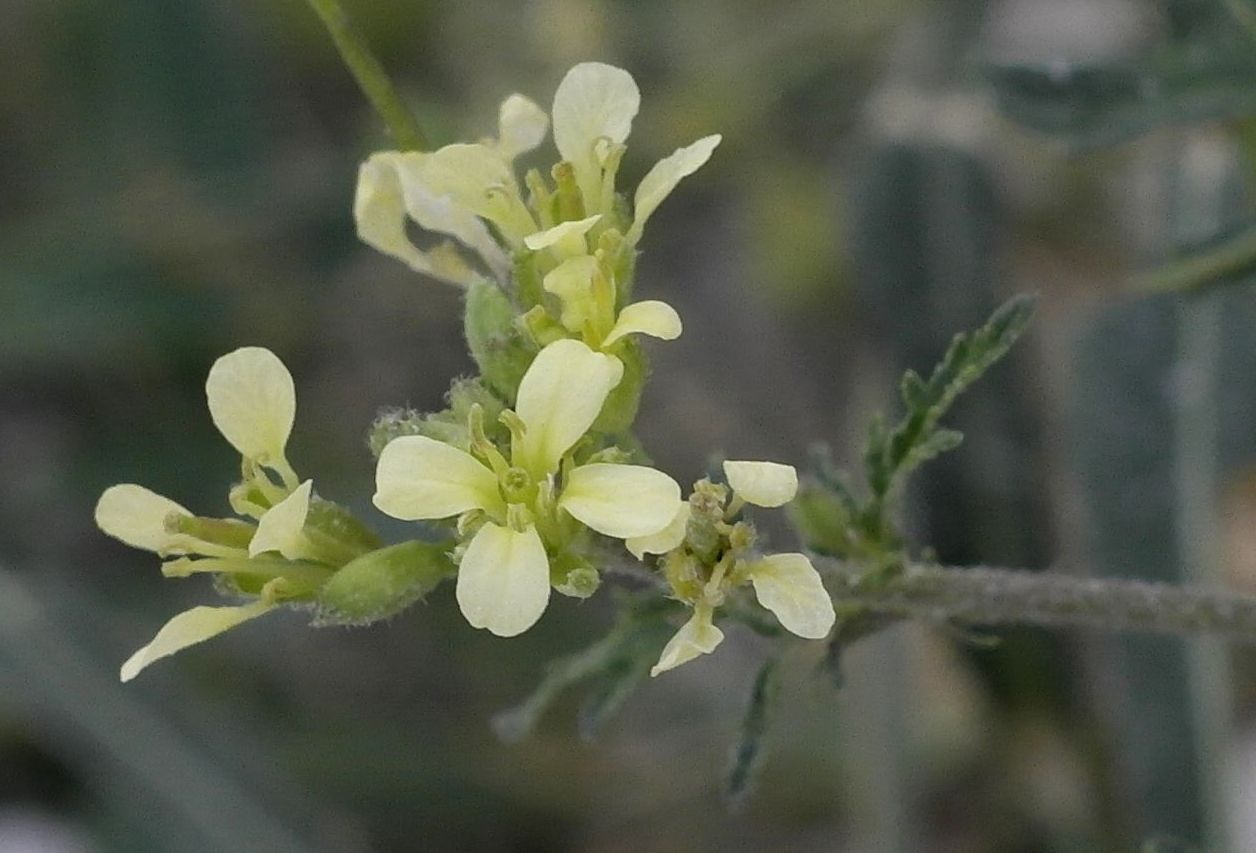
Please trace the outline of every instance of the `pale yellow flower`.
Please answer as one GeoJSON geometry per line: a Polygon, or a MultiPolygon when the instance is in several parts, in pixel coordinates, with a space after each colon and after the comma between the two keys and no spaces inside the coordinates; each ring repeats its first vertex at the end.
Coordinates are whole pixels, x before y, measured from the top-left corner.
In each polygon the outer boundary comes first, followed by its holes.
{"type": "MultiPolygon", "coordinates": [[[[555,144],[564,160],[572,164],[583,197],[586,214],[610,213],[613,206],[614,182],[623,147],[640,106],[640,93],[631,75],[622,69],[602,63],[589,62],[576,65],[564,77],[555,94],[552,113],[555,144]]],[[[681,180],[705,164],[722,139],[717,133],[682,148],[655,164],[638,186],[634,199],[634,219],[626,235],[629,247],[639,240],[647,220],[681,180]]]]}
{"type": "Polygon", "coordinates": [[[776,554],[764,557],[741,552],[740,538],[749,535],[726,523],[745,504],[769,508],[782,506],[794,498],[798,487],[797,474],[792,466],[760,461],[726,461],[723,467],[733,498],[726,508],[723,502],[727,492],[717,487],[705,489],[703,513],[716,512],[718,519],[706,519],[709,531],[722,537],[708,578],[702,581],[703,562],[684,548],[690,523],[697,511],[690,502],[684,505],[666,528],[650,536],[629,539],[625,545],[640,560],[647,554],[666,554],[674,596],[694,607],[692,616],[665,647],[650,675],[656,675],[716,649],[724,635],[714,624],[714,613],[733,589],[749,582],[760,604],[774,614],[784,629],[807,640],[827,637],[836,620],[832,601],[811,561],[802,553],[776,554]],[[712,494],[719,494],[718,504],[709,502],[712,494]]]}
{"type": "MultiPolygon", "coordinates": [[[[372,155],[360,168],[354,208],[359,237],[371,246],[402,261],[415,270],[463,286],[485,273],[505,282],[508,271],[508,253],[524,248],[537,252],[554,246],[553,228],[563,228],[562,245],[555,248],[556,260],[592,252],[587,237],[618,222],[614,204],[617,169],[640,101],[639,89],[627,71],[600,63],[582,63],[570,69],[558,86],[552,106],[555,147],[573,172],[583,216],[571,216],[583,230],[574,236],[568,222],[556,221],[548,201],[553,191],[528,183],[541,193],[525,201],[512,161],[518,156],[539,146],[549,123],[543,110],[523,95],[512,95],[500,106],[498,138],[478,143],[448,145],[431,152],[382,152],[372,155]],[[421,251],[405,232],[407,217],[424,230],[453,239],[421,251]],[[461,254],[459,243],[478,257],[478,267],[461,254]]],[[[684,177],[693,173],[708,160],[721,138],[712,134],[678,150],[656,163],[636,188],[632,222],[623,223],[623,251],[632,251],[651,215],[684,177]]]]}
{"type": "Polygon", "coordinates": [[[202,571],[255,579],[260,588],[256,600],[243,606],[196,607],[171,619],[151,642],[135,653],[121,668],[122,681],[130,680],[150,663],[270,611],[292,597],[302,595],[331,575],[332,568],[365,551],[307,530],[313,481],[300,482],[285,455],[295,416],[295,391],[290,372],[274,354],[264,348],[243,347],[215,361],[206,383],[207,401],[213,423],[241,456],[245,480],[231,494],[233,507],[257,521],[197,517],[179,504],[132,483],[109,487],[99,499],[94,517],[101,531],[128,544],[172,559],[162,565],[167,576],[185,576],[202,571]]]}
{"type": "Polygon", "coordinates": [[[455,594],[468,623],[501,636],[514,636],[530,628],[546,609],[550,592],[550,548],[562,548],[561,531],[567,517],[603,535],[623,539],[652,534],[667,525],[681,504],[679,486],[666,474],[645,466],[597,462],[573,465],[567,453],[586,434],[624,371],[620,361],[567,338],[544,347],[522,379],[513,419],[510,461],[486,442],[473,443],[474,454],[424,436],[406,436],[390,441],[379,458],[375,504],[386,514],[409,521],[458,517],[479,523],[462,553],[455,594]]]}

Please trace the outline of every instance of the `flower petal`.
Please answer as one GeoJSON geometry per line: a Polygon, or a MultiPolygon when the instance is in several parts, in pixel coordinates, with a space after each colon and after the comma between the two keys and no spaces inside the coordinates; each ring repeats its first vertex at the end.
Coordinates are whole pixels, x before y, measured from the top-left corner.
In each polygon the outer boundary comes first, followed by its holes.
{"type": "Polygon", "coordinates": [[[788,553],[769,556],[752,564],[748,569],[759,603],[774,613],[785,628],[798,636],[810,639],[819,639],[827,636],[835,621],[835,613],[831,598],[824,587],[819,575],[807,557],[800,553],[788,553]]]}
{"type": "Polygon", "coordinates": [[[426,188],[436,196],[449,196],[458,205],[487,219],[496,219],[499,210],[492,202],[490,191],[500,188],[507,189],[516,188],[516,181],[511,170],[493,148],[483,144],[460,143],[445,146],[435,151],[423,155],[414,161],[420,165],[419,173],[426,188]]]}
{"type": "Polygon", "coordinates": [[[469,212],[455,213],[453,203],[412,188],[408,206],[398,168],[402,156],[393,151],[372,155],[360,168],[354,204],[354,214],[359,238],[375,249],[404,262],[414,270],[464,287],[479,276],[462,258],[451,244],[445,243],[427,252],[419,250],[406,235],[407,206],[412,208],[411,215],[428,229],[454,234],[470,246],[488,249],[504,270],[504,257],[481,222],[469,212]]]}
{"type": "Polygon", "coordinates": [[[388,443],[380,456],[377,468],[377,490],[373,500],[375,506],[390,516],[405,520],[437,519],[450,517],[471,509],[482,509],[499,518],[506,512],[494,473],[469,454],[455,447],[424,436],[402,436],[388,443]]]}
{"type": "Polygon", "coordinates": [[[549,124],[548,115],[536,104],[521,94],[511,94],[501,105],[499,113],[499,127],[498,152],[508,160],[512,160],[519,155],[537,148],[544,140],[549,124]]]}
{"type": "Polygon", "coordinates": [[[277,551],[284,557],[291,560],[298,560],[306,557],[303,530],[308,513],[313,480],[307,480],[290,494],[265,512],[259,521],[257,529],[249,543],[249,556],[254,557],[267,551],[277,551]]]}
{"type": "Polygon", "coordinates": [[[535,224],[518,198],[518,190],[512,173],[491,148],[483,145],[455,144],[430,153],[410,152],[394,155],[409,215],[423,228],[448,234],[477,251],[498,278],[504,278],[509,271],[509,259],[480,216],[499,224],[507,235],[519,230],[518,239],[535,229],[535,224]],[[509,214],[521,211],[526,222],[517,225],[509,214]],[[514,206],[504,202],[507,195],[517,202],[514,206]]]}
{"type": "Polygon", "coordinates": [[[661,554],[669,552],[679,546],[685,540],[690,513],[690,505],[686,502],[682,502],[679,509],[668,526],[656,533],[645,536],[627,538],[625,542],[627,549],[639,560],[643,560],[646,554],[661,554]]]}
{"type": "Polygon", "coordinates": [[[696,608],[693,615],[665,646],[656,665],[651,669],[650,676],[655,677],[662,672],[672,669],[701,655],[712,653],[724,638],[723,632],[713,624],[711,607],[701,602],[696,608]]]}
{"type": "Polygon", "coordinates": [[[677,312],[667,303],[656,300],[648,300],[628,305],[621,310],[614,326],[611,331],[603,341],[602,346],[607,347],[627,334],[639,333],[665,340],[673,340],[680,336],[682,329],[682,322],[677,312]]]}
{"type": "Polygon", "coordinates": [[[629,136],[632,121],[640,107],[640,92],[629,72],[606,64],[589,62],[576,65],[566,74],[556,90],[552,109],[553,133],[556,146],[563,158],[574,166],[578,184],[587,204],[600,196],[600,166],[594,149],[598,141],[604,138],[620,144],[629,136]]]}
{"type": "Polygon", "coordinates": [[[571,471],[563,487],[558,506],[589,527],[602,534],[622,539],[658,534],[673,521],[681,507],[680,487],[670,476],[648,466],[601,463],[579,466],[571,471]]]}
{"type": "Polygon", "coordinates": [[[688,146],[678,149],[670,155],[656,163],[639,184],[634,199],[634,220],[626,239],[630,246],[640,239],[646,221],[683,178],[691,174],[706,163],[721,140],[721,136],[716,134],[702,138],[688,146]]]}
{"type": "Polygon", "coordinates": [[[791,466],[772,462],[754,461],[725,461],[723,467],[728,484],[734,492],[748,503],[763,507],[779,507],[791,501],[797,493],[798,483],[796,470],[791,466]]]}
{"type": "Polygon", "coordinates": [[[546,291],[559,296],[562,302],[561,322],[569,331],[580,332],[593,312],[592,277],[597,264],[597,259],[590,255],[577,255],[562,262],[544,277],[543,286],[546,291]]]}
{"type": "Polygon", "coordinates": [[[535,528],[531,526],[521,532],[488,521],[478,531],[462,557],[457,578],[456,597],[463,615],[473,627],[486,629],[498,636],[507,637],[518,635],[533,625],[545,611],[550,593],[549,563],[543,544],[535,528]]]}
{"type": "Polygon", "coordinates": [[[166,531],[166,518],[172,513],[179,515],[192,515],[188,511],[173,501],[134,483],[124,483],[107,488],[96,503],[96,526],[109,535],[135,548],[141,548],[161,554],[180,553],[176,548],[180,538],[178,534],[166,531]]]}
{"type": "Polygon", "coordinates": [[[296,405],[294,384],[291,375],[280,359],[270,350],[259,347],[243,347],[219,358],[211,368],[206,383],[206,393],[212,420],[227,441],[246,458],[268,466],[285,462],[285,447],[293,425],[296,405]]]}
{"type": "Polygon", "coordinates": [[[593,351],[580,341],[563,338],[544,347],[527,370],[520,384],[515,411],[527,427],[522,440],[523,459],[514,463],[526,466],[538,477],[553,473],[563,455],[593,424],[610,392],[623,377],[623,364],[619,359],[593,351]]]}
{"type": "Polygon", "coordinates": [[[266,613],[276,606],[268,602],[258,601],[248,605],[232,607],[218,607],[198,606],[177,615],[165,624],[151,642],[134,653],[121,667],[120,676],[122,682],[131,680],[150,664],[157,660],[209,639],[244,622],[266,613]]]}
{"type": "MultiPolygon", "coordinates": [[[[525,246],[529,249],[535,251],[557,246],[561,248],[567,247],[574,239],[583,237],[601,218],[601,214],[596,214],[581,220],[571,220],[560,223],[549,229],[531,234],[524,239],[525,246]]],[[[571,251],[567,254],[577,255],[584,253],[571,251]]],[[[584,245],[582,238],[579,245],[584,245]]]]}

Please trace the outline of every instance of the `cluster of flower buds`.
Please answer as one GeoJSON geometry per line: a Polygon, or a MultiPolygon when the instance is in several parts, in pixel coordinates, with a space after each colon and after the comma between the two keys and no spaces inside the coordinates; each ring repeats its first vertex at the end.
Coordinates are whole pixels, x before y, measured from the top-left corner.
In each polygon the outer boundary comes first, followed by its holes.
{"type": "Polygon", "coordinates": [[[638,560],[657,562],[674,597],[694,613],[664,650],[654,674],[713,650],[724,637],[714,623],[716,611],[735,588],[747,583],[787,630],[808,639],[825,636],[834,622],[833,604],[804,554],[761,555],[755,548],[755,530],[741,516],[744,506],[779,507],[793,498],[798,483],[793,468],[766,462],[726,462],[727,486],[700,480],[687,502],[674,479],[650,466],[630,433],[647,370],[636,335],[675,340],[683,328],[677,312],[663,301],[631,301],[636,248],[648,219],[677,184],[708,161],[721,137],[707,136],[659,161],[641,180],[630,203],[615,185],[641,95],[629,73],[602,63],[574,66],[557,88],[552,107],[553,139],[561,159],[545,175],[533,168],[519,180],[513,161],[541,145],[551,121],[535,103],[518,94],[502,102],[498,138],[425,152],[380,152],[361,166],[353,211],[362,240],[420,272],[467,288],[466,336],[481,375],[454,383],[448,410],[430,415],[382,418],[371,435],[378,459],[374,504],[386,514],[445,532],[442,542],[420,539],[386,548],[342,507],[320,499],[291,468],[284,451],[296,412],[292,378],[270,351],[245,347],[217,361],[206,390],[214,423],[242,456],[243,479],[228,495],[233,510],[250,521],[199,517],[137,485],[115,486],[104,493],[97,510],[97,523],[109,535],[166,557],[165,574],[216,573],[221,591],[247,599],[241,607],[197,607],[175,618],[122,668],[126,680],[150,662],[284,604],[314,607],[321,622],[365,622],[394,613],[455,573],[457,602],[469,624],[507,638],[531,628],[545,611],[552,591],[585,598],[598,589],[606,539],[617,540],[638,560]],[[422,250],[407,235],[412,224],[445,240],[422,250]]]}

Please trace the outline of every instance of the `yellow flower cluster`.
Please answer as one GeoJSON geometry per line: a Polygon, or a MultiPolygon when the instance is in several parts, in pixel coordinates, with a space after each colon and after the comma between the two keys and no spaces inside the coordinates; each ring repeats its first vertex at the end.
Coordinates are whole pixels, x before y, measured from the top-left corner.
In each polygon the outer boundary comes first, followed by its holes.
{"type": "MultiPolygon", "coordinates": [[[[724,486],[701,480],[686,502],[676,481],[621,448],[632,417],[600,421],[631,372],[637,394],[645,371],[629,335],[675,339],[683,328],[678,314],[662,301],[629,302],[635,248],[651,215],[682,179],[706,163],[721,137],[707,136],[657,162],[636,187],[631,207],[616,191],[617,172],[641,97],[629,73],[600,63],[583,63],[564,76],[552,104],[553,140],[561,158],[546,177],[534,169],[519,180],[513,162],[543,142],[551,119],[531,100],[514,94],[501,105],[498,138],[425,152],[377,152],[362,165],[353,209],[362,240],[420,272],[464,286],[499,288],[496,304],[511,332],[531,338],[511,381],[478,386],[481,397],[458,410],[454,432],[426,434],[420,429],[390,439],[379,454],[374,505],[393,518],[434,523],[450,536],[442,548],[432,583],[456,569],[456,601],[469,624],[507,638],[524,632],[541,618],[553,590],[583,598],[597,589],[604,538],[619,540],[638,561],[658,560],[673,597],[692,609],[692,615],[663,651],[654,675],[714,649],[723,638],[714,615],[736,588],[747,584],[786,629],[803,638],[824,637],[834,624],[834,610],[815,570],[804,554],[759,555],[750,523],[739,519],[743,506],[778,507],[793,499],[798,484],[794,468],[767,462],[727,462],[724,486]],[[448,239],[431,249],[420,250],[406,233],[410,223],[448,239]],[[497,417],[486,425],[485,404],[497,417]]],[[[136,484],[115,486],[102,494],[95,517],[106,534],[163,556],[166,575],[214,572],[247,603],[232,607],[197,607],[175,617],[121,669],[125,681],[150,663],[284,604],[316,602],[335,581],[348,589],[346,599],[394,612],[390,589],[366,588],[391,573],[409,553],[381,548],[373,535],[337,506],[318,499],[285,458],[296,410],[292,377],[270,351],[249,346],[217,360],[205,385],[210,413],[221,434],[241,453],[243,479],[228,496],[240,519],[202,518],[136,484]],[[353,570],[373,558],[384,575],[353,570]]]]}
{"type": "Polygon", "coordinates": [[[229,493],[230,505],[244,519],[198,517],[177,503],[134,483],[109,487],[98,501],[94,518],[102,531],[129,545],[159,554],[164,575],[181,578],[196,573],[214,573],[250,603],[239,606],[195,607],[176,616],[122,666],[121,680],[129,680],[152,662],[257,617],[285,603],[309,602],[338,569],[378,548],[376,537],[339,507],[314,496],[311,480],[300,481],[286,457],[286,445],[294,423],[296,405],[293,379],[284,364],[270,350],[246,346],[218,359],[208,375],[206,393],[212,421],[227,441],[241,454],[243,479],[229,493]]]}

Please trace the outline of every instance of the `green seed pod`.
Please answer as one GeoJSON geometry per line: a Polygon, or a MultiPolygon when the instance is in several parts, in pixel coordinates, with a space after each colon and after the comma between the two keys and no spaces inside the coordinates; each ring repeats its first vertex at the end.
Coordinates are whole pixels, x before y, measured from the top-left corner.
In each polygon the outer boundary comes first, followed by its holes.
{"type": "Polygon", "coordinates": [[[468,286],[464,330],[471,353],[479,368],[485,382],[491,389],[508,402],[513,403],[520,381],[535,355],[535,350],[515,325],[516,311],[508,298],[496,285],[484,280],[478,280],[468,286]]]}
{"type": "Polygon", "coordinates": [[[413,540],[370,552],[346,564],[320,590],[317,600],[317,615],[313,624],[317,626],[342,625],[366,625],[395,615],[422,598],[443,580],[454,573],[454,566],[447,555],[453,544],[449,542],[434,543],[413,540]]]}

